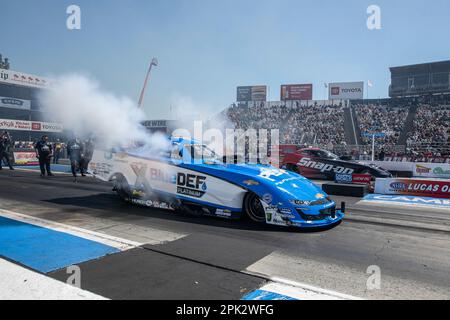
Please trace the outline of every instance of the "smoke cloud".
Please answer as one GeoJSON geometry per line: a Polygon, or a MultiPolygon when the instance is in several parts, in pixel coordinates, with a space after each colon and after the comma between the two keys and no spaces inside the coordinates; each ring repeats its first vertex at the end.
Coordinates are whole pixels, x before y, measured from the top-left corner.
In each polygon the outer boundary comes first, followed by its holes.
{"type": "Polygon", "coordinates": [[[126,97],[118,97],[101,89],[99,85],[95,80],[79,74],[70,74],[58,78],[50,89],[43,92],[39,98],[43,112],[49,113],[58,122],[62,123],[65,129],[72,132],[76,135],[82,137],[92,134],[95,138],[97,147],[108,148],[119,146],[127,146],[137,142],[146,146],[146,150],[166,149],[170,146],[168,140],[162,135],[157,134],[150,135],[146,129],[141,123],[146,118],[144,112],[138,108],[134,101],[126,97]]]}

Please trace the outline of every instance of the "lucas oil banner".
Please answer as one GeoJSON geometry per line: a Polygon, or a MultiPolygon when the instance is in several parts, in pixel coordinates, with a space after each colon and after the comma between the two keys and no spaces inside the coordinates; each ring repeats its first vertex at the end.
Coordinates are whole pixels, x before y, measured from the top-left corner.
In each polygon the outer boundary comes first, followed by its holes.
{"type": "Polygon", "coordinates": [[[375,193],[379,194],[394,195],[400,195],[423,196],[437,198],[450,198],[450,180],[440,179],[419,179],[397,178],[388,178],[384,179],[376,179],[375,188],[375,193]]]}

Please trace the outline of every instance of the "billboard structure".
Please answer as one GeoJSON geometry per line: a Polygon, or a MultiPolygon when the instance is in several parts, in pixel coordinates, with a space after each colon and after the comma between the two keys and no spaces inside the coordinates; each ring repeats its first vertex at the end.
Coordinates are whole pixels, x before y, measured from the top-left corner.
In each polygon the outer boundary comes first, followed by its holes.
{"type": "Polygon", "coordinates": [[[313,94],[313,85],[311,84],[293,84],[289,85],[282,85],[281,87],[280,100],[283,101],[306,100],[312,100],[313,94]]]}
{"type": "Polygon", "coordinates": [[[10,84],[15,85],[31,87],[36,88],[44,88],[49,86],[52,82],[52,80],[44,77],[23,73],[11,70],[0,70],[0,83],[10,84]]]}
{"type": "Polygon", "coordinates": [[[359,82],[350,82],[334,83],[330,83],[328,87],[329,89],[329,100],[352,100],[363,99],[364,95],[364,80],[359,82]]]}
{"type": "Polygon", "coordinates": [[[0,97],[0,107],[7,108],[25,110],[29,111],[30,109],[31,111],[31,101],[29,100],[20,99],[8,97],[0,97]]]}
{"type": "Polygon", "coordinates": [[[0,119],[0,130],[16,130],[27,131],[46,132],[59,133],[63,132],[64,128],[63,128],[62,124],[57,123],[53,123],[34,121],[16,120],[4,119],[0,119]]]}
{"type": "Polygon", "coordinates": [[[248,102],[252,101],[259,102],[263,102],[267,101],[267,86],[239,86],[241,87],[237,87],[237,102],[248,102]]]}

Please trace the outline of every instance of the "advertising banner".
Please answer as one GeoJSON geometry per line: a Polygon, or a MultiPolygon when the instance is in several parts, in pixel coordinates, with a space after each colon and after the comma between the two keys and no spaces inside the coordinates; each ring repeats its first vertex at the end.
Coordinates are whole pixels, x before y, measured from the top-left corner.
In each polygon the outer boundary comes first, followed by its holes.
{"type": "Polygon", "coordinates": [[[449,178],[450,180],[450,164],[444,163],[418,163],[413,165],[413,176],[431,178],[429,177],[436,178],[449,178]]]}
{"type": "Polygon", "coordinates": [[[281,87],[280,100],[282,101],[305,100],[312,100],[313,94],[313,85],[311,84],[295,84],[291,85],[282,85],[281,87]]]}
{"type": "Polygon", "coordinates": [[[249,101],[263,102],[267,101],[267,86],[239,86],[241,87],[237,87],[237,102],[251,102],[249,101]]]}
{"type": "Polygon", "coordinates": [[[431,178],[443,178],[450,179],[450,164],[446,163],[442,163],[408,162],[384,161],[361,161],[362,163],[369,164],[374,164],[387,170],[392,171],[411,171],[414,177],[431,178]]]}
{"type": "Polygon", "coordinates": [[[0,119],[0,130],[15,130],[28,131],[49,132],[53,132],[58,133],[63,131],[63,125],[56,123],[38,122],[32,121],[16,120],[4,119],[0,119]]]}
{"type": "Polygon", "coordinates": [[[0,83],[5,83],[9,84],[25,86],[29,87],[44,88],[49,86],[52,82],[50,79],[39,76],[28,74],[23,73],[11,70],[6,70],[0,69],[0,83]]]}
{"type": "Polygon", "coordinates": [[[328,87],[329,89],[329,100],[335,100],[340,99],[344,100],[363,99],[364,95],[364,82],[344,82],[342,83],[330,83],[328,87]]]}
{"type": "Polygon", "coordinates": [[[379,194],[396,195],[423,196],[437,198],[450,198],[450,180],[438,179],[419,179],[397,178],[392,178],[378,179],[377,177],[375,185],[375,193],[379,194]]]}
{"type": "Polygon", "coordinates": [[[28,110],[28,112],[31,108],[31,101],[29,100],[25,100],[7,97],[0,97],[0,107],[6,108],[10,108],[24,110],[28,110]]]}
{"type": "Polygon", "coordinates": [[[13,152],[14,158],[14,163],[17,165],[37,165],[39,164],[39,160],[37,159],[36,154],[35,152],[13,152]]]}

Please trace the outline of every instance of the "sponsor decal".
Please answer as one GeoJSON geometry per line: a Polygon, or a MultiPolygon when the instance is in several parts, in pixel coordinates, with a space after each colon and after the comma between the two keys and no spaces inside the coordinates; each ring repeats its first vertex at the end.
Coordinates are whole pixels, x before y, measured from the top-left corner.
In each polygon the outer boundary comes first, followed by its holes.
{"type": "Polygon", "coordinates": [[[340,93],[340,88],[338,87],[331,87],[331,94],[334,95],[339,95],[340,93]]]}
{"type": "Polygon", "coordinates": [[[258,182],[254,180],[247,180],[243,181],[243,185],[244,184],[248,186],[255,186],[259,185],[259,182],[258,182]]]}
{"type": "Polygon", "coordinates": [[[161,209],[172,210],[174,210],[173,205],[170,203],[162,201],[153,200],[149,200],[132,198],[131,201],[134,204],[149,207],[161,209]]]}
{"type": "Polygon", "coordinates": [[[135,174],[136,175],[136,179],[134,185],[137,188],[145,190],[149,192],[152,190],[152,189],[146,177],[147,172],[148,168],[147,164],[136,162],[135,163],[131,163],[130,166],[135,174]]]}
{"type": "Polygon", "coordinates": [[[112,165],[111,165],[107,163],[100,163],[92,162],[89,164],[89,168],[92,173],[101,177],[108,177],[112,172],[112,165]]]}
{"type": "Polygon", "coordinates": [[[31,101],[29,100],[24,100],[15,98],[7,97],[0,97],[0,107],[17,109],[26,110],[30,110],[31,108],[31,101]]]}
{"type": "Polygon", "coordinates": [[[395,191],[406,191],[408,187],[409,186],[405,183],[401,182],[395,182],[390,184],[391,189],[395,191]]]}
{"type": "Polygon", "coordinates": [[[31,131],[54,132],[63,132],[63,126],[59,124],[46,123],[42,122],[35,122],[20,120],[0,119],[0,130],[14,130],[31,131]]]}
{"type": "Polygon", "coordinates": [[[440,198],[450,198],[450,180],[438,179],[431,179],[427,180],[423,179],[391,178],[387,178],[385,179],[377,179],[375,185],[375,192],[379,194],[385,194],[390,195],[394,194],[424,196],[440,198]]]}
{"type": "Polygon", "coordinates": [[[42,127],[40,123],[32,122],[31,127],[32,131],[41,131],[42,129],[42,127]]]}
{"type": "Polygon", "coordinates": [[[35,152],[13,152],[14,159],[14,163],[17,165],[37,165],[39,164],[39,160],[37,159],[36,154],[35,152]]]}
{"type": "Polygon", "coordinates": [[[206,193],[207,187],[206,180],[206,176],[199,175],[193,174],[187,174],[179,172],[177,175],[176,183],[177,185],[177,193],[183,195],[200,198],[206,193]]]}
{"type": "Polygon", "coordinates": [[[357,184],[370,184],[372,179],[372,176],[369,174],[353,174],[352,177],[352,183],[357,184]]]}
{"type": "Polygon", "coordinates": [[[34,75],[26,74],[11,70],[2,70],[0,73],[0,81],[11,84],[20,85],[30,87],[45,87],[49,85],[53,80],[34,75]]]}
{"type": "Polygon", "coordinates": [[[218,209],[216,209],[215,214],[215,215],[223,217],[231,217],[232,213],[230,210],[218,209]]]}
{"type": "Polygon", "coordinates": [[[157,181],[173,184],[177,183],[176,182],[176,175],[173,175],[166,172],[161,169],[151,168],[149,170],[149,176],[151,181],[157,181]]]}
{"type": "Polygon", "coordinates": [[[425,167],[427,166],[420,165],[416,165],[416,172],[420,174],[427,174],[431,172],[431,168],[425,167]]]}
{"type": "Polygon", "coordinates": [[[263,195],[262,199],[265,203],[270,204],[271,204],[271,203],[273,199],[272,195],[269,193],[267,193],[263,195]]]}
{"type": "Polygon", "coordinates": [[[299,166],[312,169],[317,170],[323,173],[328,172],[332,172],[340,174],[353,174],[354,170],[354,169],[350,168],[346,168],[341,166],[335,166],[331,164],[327,164],[317,161],[313,161],[309,158],[303,158],[298,162],[298,166],[299,166]]]}
{"type": "Polygon", "coordinates": [[[311,201],[303,200],[291,200],[290,202],[295,205],[304,205],[309,206],[311,203],[311,201]]]}
{"type": "Polygon", "coordinates": [[[415,205],[419,204],[424,205],[437,206],[450,207],[450,199],[437,198],[425,197],[414,196],[410,196],[386,195],[373,194],[365,196],[363,200],[377,202],[375,201],[388,202],[392,202],[408,204],[415,205]]]}
{"type": "Polygon", "coordinates": [[[335,177],[335,182],[338,183],[352,183],[352,181],[353,179],[351,174],[336,174],[335,177]]]}
{"type": "Polygon", "coordinates": [[[341,83],[331,83],[328,85],[329,89],[329,99],[362,99],[364,94],[364,82],[345,82],[341,83]]]}
{"type": "Polygon", "coordinates": [[[434,174],[439,175],[450,175],[450,170],[445,170],[444,168],[440,167],[436,167],[433,171],[434,174]]]}

